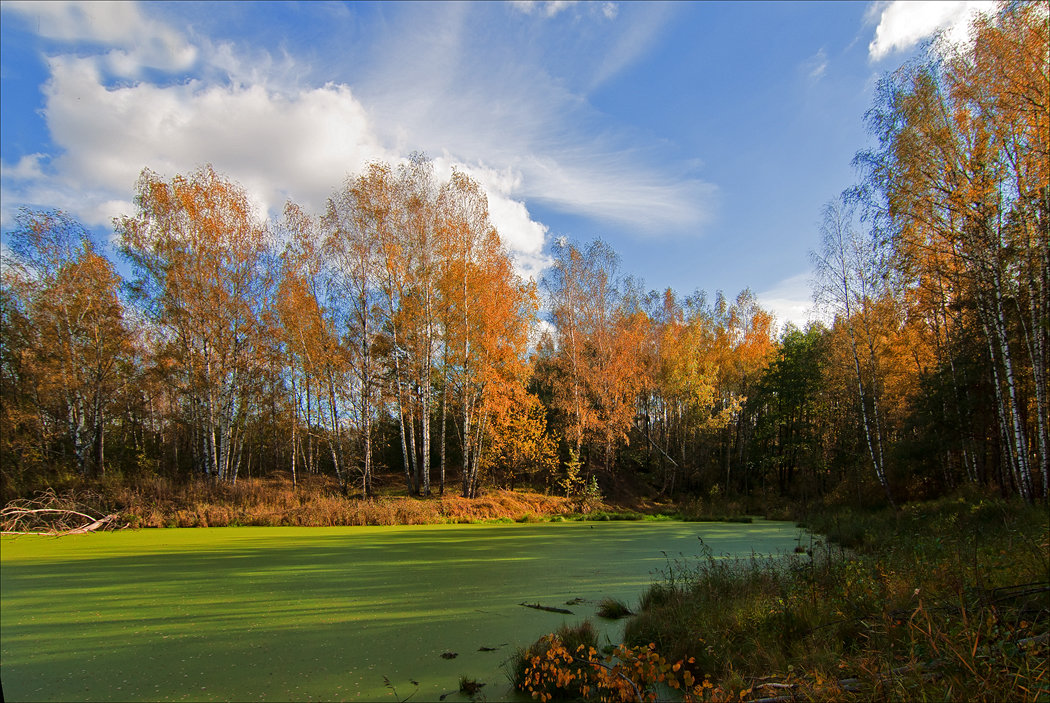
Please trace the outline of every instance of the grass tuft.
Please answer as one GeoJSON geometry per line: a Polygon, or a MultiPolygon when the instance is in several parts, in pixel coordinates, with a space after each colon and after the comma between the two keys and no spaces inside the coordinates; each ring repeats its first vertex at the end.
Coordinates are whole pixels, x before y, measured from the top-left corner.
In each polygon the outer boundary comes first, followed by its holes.
{"type": "Polygon", "coordinates": [[[623,601],[610,597],[606,597],[599,602],[596,613],[600,617],[607,619],[618,620],[634,614],[623,601]]]}

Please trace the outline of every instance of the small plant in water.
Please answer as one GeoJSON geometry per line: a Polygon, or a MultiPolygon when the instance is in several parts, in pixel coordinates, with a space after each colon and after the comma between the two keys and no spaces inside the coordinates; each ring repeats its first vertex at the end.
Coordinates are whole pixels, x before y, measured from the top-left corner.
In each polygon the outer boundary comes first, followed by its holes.
{"type": "Polygon", "coordinates": [[[617,620],[634,614],[623,601],[610,597],[606,597],[599,602],[596,614],[603,618],[617,620]]]}
{"type": "Polygon", "coordinates": [[[460,692],[464,693],[472,697],[476,696],[486,684],[478,681],[474,678],[464,676],[460,676],[459,687],[460,692]]]}
{"type": "Polygon", "coordinates": [[[412,693],[403,698],[399,696],[395,687],[388,677],[384,675],[383,680],[386,688],[388,688],[392,693],[394,697],[399,703],[403,703],[413,697],[418,692],[419,682],[412,680],[410,682],[415,687],[412,693]]]}

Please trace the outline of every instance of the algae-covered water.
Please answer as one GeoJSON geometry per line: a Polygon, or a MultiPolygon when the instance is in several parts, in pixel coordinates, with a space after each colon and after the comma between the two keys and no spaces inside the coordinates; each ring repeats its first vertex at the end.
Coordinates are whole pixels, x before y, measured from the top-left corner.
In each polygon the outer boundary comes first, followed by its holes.
{"type": "MultiPolygon", "coordinates": [[[[0,675],[6,700],[395,700],[384,676],[402,699],[416,691],[412,700],[466,700],[457,692],[461,675],[486,683],[482,693],[489,701],[516,698],[502,664],[520,647],[565,623],[593,617],[596,602],[607,595],[633,603],[671,559],[697,555],[700,536],[715,553],[740,554],[790,552],[799,533],[791,524],[759,521],[753,524],[650,522],[563,523],[334,528],[228,528],[131,531],[61,537],[4,537],[0,542],[0,675]],[[521,607],[522,602],[567,608],[573,616],[521,607]]],[[[606,624],[605,635],[617,641],[622,625],[606,624]]]]}

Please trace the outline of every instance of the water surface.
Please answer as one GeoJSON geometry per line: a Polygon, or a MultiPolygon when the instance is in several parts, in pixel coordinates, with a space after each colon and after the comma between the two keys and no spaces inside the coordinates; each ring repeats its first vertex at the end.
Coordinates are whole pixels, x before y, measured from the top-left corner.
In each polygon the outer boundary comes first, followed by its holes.
{"type": "MultiPolygon", "coordinates": [[[[515,698],[502,666],[515,650],[566,623],[592,618],[597,601],[608,595],[635,604],[642,591],[666,568],[667,560],[699,554],[699,537],[717,553],[742,555],[791,551],[799,532],[792,524],[759,521],[754,524],[632,522],[313,528],[226,528],[129,531],[54,538],[36,536],[0,539],[0,666],[6,700],[395,700],[383,677],[387,677],[401,699],[419,689],[413,700],[428,701],[457,690],[461,675],[487,683],[482,692],[489,701],[515,698]],[[521,602],[568,608],[571,616],[520,607],[521,602]]],[[[616,641],[622,626],[609,623],[602,631],[616,641]]],[[[445,700],[465,700],[456,692],[445,700]]]]}

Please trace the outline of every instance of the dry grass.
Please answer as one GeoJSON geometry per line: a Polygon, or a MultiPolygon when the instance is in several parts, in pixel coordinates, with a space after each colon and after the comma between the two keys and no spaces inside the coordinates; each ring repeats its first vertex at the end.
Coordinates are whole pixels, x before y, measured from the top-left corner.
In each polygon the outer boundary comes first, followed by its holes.
{"type": "Polygon", "coordinates": [[[335,482],[325,477],[305,477],[295,487],[284,477],[240,480],[234,485],[197,481],[183,484],[152,476],[144,480],[107,484],[98,494],[106,496],[107,508],[122,514],[124,521],[134,527],[301,526],[421,525],[452,522],[459,523],[498,520],[526,521],[550,516],[571,514],[573,507],[568,499],[530,492],[492,490],[473,500],[453,495],[420,498],[403,495],[384,495],[372,498],[345,497],[335,482]]]}

